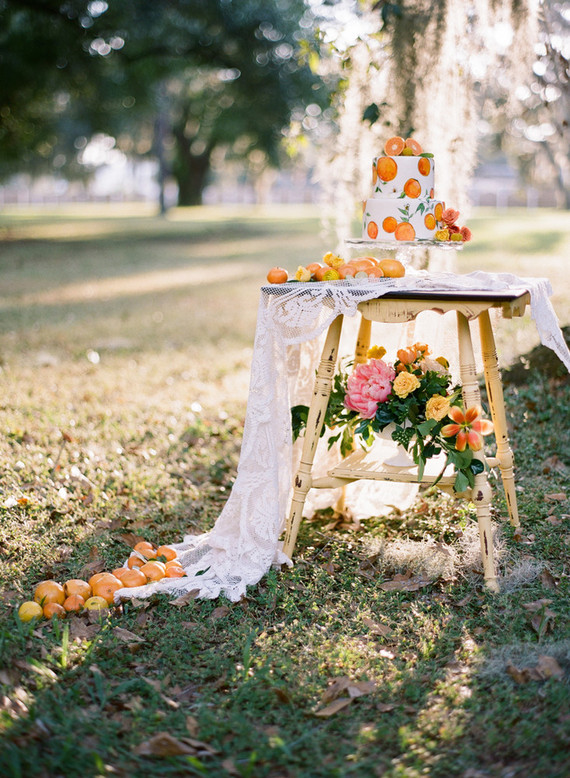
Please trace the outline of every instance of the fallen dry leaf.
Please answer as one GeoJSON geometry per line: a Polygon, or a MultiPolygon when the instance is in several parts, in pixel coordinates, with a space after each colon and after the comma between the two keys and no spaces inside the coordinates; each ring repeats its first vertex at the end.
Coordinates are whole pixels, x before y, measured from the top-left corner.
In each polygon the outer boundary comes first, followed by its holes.
{"type": "Polygon", "coordinates": [[[540,655],[537,664],[537,669],[543,674],[544,678],[551,678],[549,677],[561,678],[565,675],[563,670],[555,658],[547,655],[540,655]]]}
{"type": "Polygon", "coordinates": [[[399,574],[395,575],[393,579],[380,584],[379,588],[385,591],[407,591],[409,592],[416,591],[432,583],[432,579],[427,579],[420,576],[412,576],[409,572],[403,575],[399,574]]]}
{"type": "Polygon", "coordinates": [[[349,696],[344,698],[340,698],[335,700],[324,708],[319,710],[313,714],[318,717],[327,718],[334,715],[341,710],[351,704],[352,700],[349,696]]]}
{"type": "Polygon", "coordinates": [[[363,617],[362,621],[369,629],[371,634],[380,635],[384,637],[387,637],[392,634],[392,630],[388,626],[381,623],[377,622],[372,619],[367,617],[363,617]]]}
{"type": "Polygon", "coordinates": [[[134,753],[141,756],[167,757],[183,755],[195,755],[197,750],[193,747],[175,738],[166,732],[159,732],[147,741],[145,741],[134,749],[134,753]]]}
{"type": "Polygon", "coordinates": [[[566,493],[562,492],[557,492],[559,493],[549,493],[544,495],[544,499],[548,501],[554,501],[552,502],[561,501],[565,501],[567,498],[566,493]]]}
{"type": "Polygon", "coordinates": [[[194,602],[200,591],[199,589],[193,589],[174,600],[170,601],[170,604],[176,607],[183,607],[194,602]]]}
{"type": "Polygon", "coordinates": [[[214,609],[209,618],[212,620],[216,620],[222,618],[226,616],[230,613],[231,609],[227,605],[223,605],[214,609]]]}
{"type": "Polygon", "coordinates": [[[121,642],[130,643],[135,643],[144,642],[144,638],[142,638],[134,633],[126,629],[119,627],[113,628],[113,633],[121,642]]]}
{"type": "Polygon", "coordinates": [[[531,681],[542,681],[552,677],[560,679],[564,676],[564,672],[555,658],[545,655],[540,655],[536,666],[530,667],[519,668],[509,662],[506,667],[506,671],[513,679],[516,683],[521,684],[527,683],[531,681]]]}
{"type": "Polygon", "coordinates": [[[558,585],[558,580],[546,569],[544,569],[541,574],[540,578],[542,585],[546,588],[552,589],[556,589],[558,585]]]}
{"type": "Polygon", "coordinates": [[[322,696],[321,702],[325,704],[337,699],[344,693],[351,699],[370,693],[375,689],[376,685],[374,681],[355,681],[344,675],[343,677],[335,678],[322,696]]]}
{"type": "Polygon", "coordinates": [[[548,605],[552,603],[552,600],[544,598],[538,600],[522,604],[522,607],[532,612],[538,611],[548,605]]]}

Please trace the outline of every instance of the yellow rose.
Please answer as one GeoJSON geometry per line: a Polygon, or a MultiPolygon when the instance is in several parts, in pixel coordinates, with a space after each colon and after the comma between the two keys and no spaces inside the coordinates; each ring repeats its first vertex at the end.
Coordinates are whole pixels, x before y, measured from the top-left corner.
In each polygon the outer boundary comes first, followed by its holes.
{"type": "Polygon", "coordinates": [[[367,358],[372,359],[382,359],[386,353],[386,348],[379,346],[372,346],[367,352],[367,358]]]}
{"type": "Polygon", "coordinates": [[[449,240],[450,235],[449,230],[445,229],[440,230],[436,231],[435,236],[434,236],[436,241],[445,241],[449,240]]]}
{"type": "Polygon", "coordinates": [[[311,272],[305,267],[299,266],[296,272],[295,277],[297,281],[307,282],[311,280],[311,272]]]}
{"type": "Polygon", "coordinates": [[[346,263],[343,259],[332,252],[327,252],[323,257],[322,261],[327,265],[332,268],[336,269],[346,263]]]}
{"type": "Polygon", "coordinates": [[[442,420],[448,414],[450,406],[448,398],[440,395],[435,395],[430,398],[426,404],[426,420],[433,419],[437,421],[442,420]]]}
{"type": "Polygon", "coordinates": [[[393,392],[401,398],[406,397],[420,386],[420,382],[415,374],[403,371],[395,378],[393,385],[393,392]]]}

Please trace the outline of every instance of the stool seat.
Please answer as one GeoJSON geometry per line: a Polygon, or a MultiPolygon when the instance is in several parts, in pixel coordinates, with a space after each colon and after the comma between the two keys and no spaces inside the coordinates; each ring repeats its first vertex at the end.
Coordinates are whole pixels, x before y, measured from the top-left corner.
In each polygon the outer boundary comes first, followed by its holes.
{"type": "MultiPolygon", "coordinates": [[[[412,321],[422,311],[433,311],[442,314],[452,311],[456,312],[459,359],[459,371],[465,408],[481,403],[469,321],[478,320],[487,395],[494,427],[497,452],[495,456],[486,458],[482,451],[474,452],[474,457],[489,467],[499,466],[511,525],[520,527],[514,479],[514,460],[508,437],[503,392],[489,310],[498,307],[504,318],[522,316],[531,298],[526,288],[512,288],[503,290],[451,290],[391,291],[382,296],[358,303],[361,320],[355,350],[354,364],[365,363],[370,345],[372,322],[395,323],[412,321]]],[[[343,320],[342,314],[334,320],[329,328],[317,370],[313,394],[309,409],[300,464],[294,478],[291,508],[286,527],[283,551],[292,557],[307,493],[310,488],[342,487],[360,479],[428,484],[437,483],[437,487],[451,492],[456,474],[450,465],[441,476],[445,461],[428,460],[420,482],[416,466],[390,466],[371,451],[356,450],[328,471],[326,476],[317,479],[312,476],[313,463],[331,392],[343,320]]],[[[474,487],[458,495],[470,498],[476,506],[485,582],[490,591],[499,591],[494,565],[490,508],[493,493],[483,468],[475,477],[474,487]]]]}

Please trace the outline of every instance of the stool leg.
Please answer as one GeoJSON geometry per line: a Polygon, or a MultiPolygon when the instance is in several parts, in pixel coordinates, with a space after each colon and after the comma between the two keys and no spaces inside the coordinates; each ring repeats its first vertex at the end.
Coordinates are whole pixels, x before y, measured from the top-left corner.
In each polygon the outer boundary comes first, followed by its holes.
{"type": "MultiPolygon", "coordinates": [[[[492,592],[499,592],[499,587],[495,573],[490,509],[492,496],[492,491],[484,471],[475,476],[475,482],[472,492],[472,499],[476,507],[481,547],[485,584],[492,592]]],[[[477,380],[476,367],[468,319],[462,314],[457,311],[460,372],[465,409],[481,402],[477,380]]],[[[474,453],[474,458],[484,461],[483,451],[474,453]]]]}
{"type": "Polygon", "coordinates": [[[520,527],[514,476],[514,459],[512,450],[509,443],[502,385],[492,327],[488,310],[479,315],[479,324],[486,385],[491,414],[494,425],[497,450],[497,457],[504,487],[506,501],[511,525],[515,527],[520,527]]]}
{"type": "Polygon", "coordinates": [[[283,552],[291,558],[293,552],[302,517],[305,500],[312,483],[311,471],[315,453],[319,440],[332,387],[332,383],[338,354],[339,343],[343,320],[342,314],[336,318],[329,327],[316,376],[312,399],[310,404],[299,468],[294,478],[292,503],[286,527],[283,552]]]}

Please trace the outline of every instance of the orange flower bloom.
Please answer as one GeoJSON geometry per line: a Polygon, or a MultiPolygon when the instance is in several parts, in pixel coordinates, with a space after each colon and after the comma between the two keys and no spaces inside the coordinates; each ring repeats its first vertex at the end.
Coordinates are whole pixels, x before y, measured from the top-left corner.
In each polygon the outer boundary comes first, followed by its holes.
{"type": "Polygon", "coordinates": [[[442,221],[448,226],[453,225],[461,213],[457,210],[451,208],[447,208],[447,209],[443,211],[442,217],[442,221]]]}
{"type": "Polygon", "coordinates": [[[397,359],[405,365],[412,364],[416,360],[417,356],[416,350],[412,346],[404,349],[399,349],[397,352],[397,359]]]}
{"type": "Polygon", "coordinates": [[[461,228],[460,232],[463,238],[464,242],[467,242],[471,240],[472,236],[471,230],[467,227],[465,226],[461,228]]]}
{"type": "Polygon", "coordinates": [[[483,445],[483,436],[493,433],[493,426],[492,422],[480,418],[482,414],[481,406],[475,405],[468,408],[464,413],[458,406],[452,406],[449,411],[448,416],[452,419],[454,423],[446,425],[442,428],[441,433],[444,437],[450,437],[457,436],[455,446],[458,451],[464,451],[467,446],[474,451],[478,451],[482,449],[483,445]]]}

